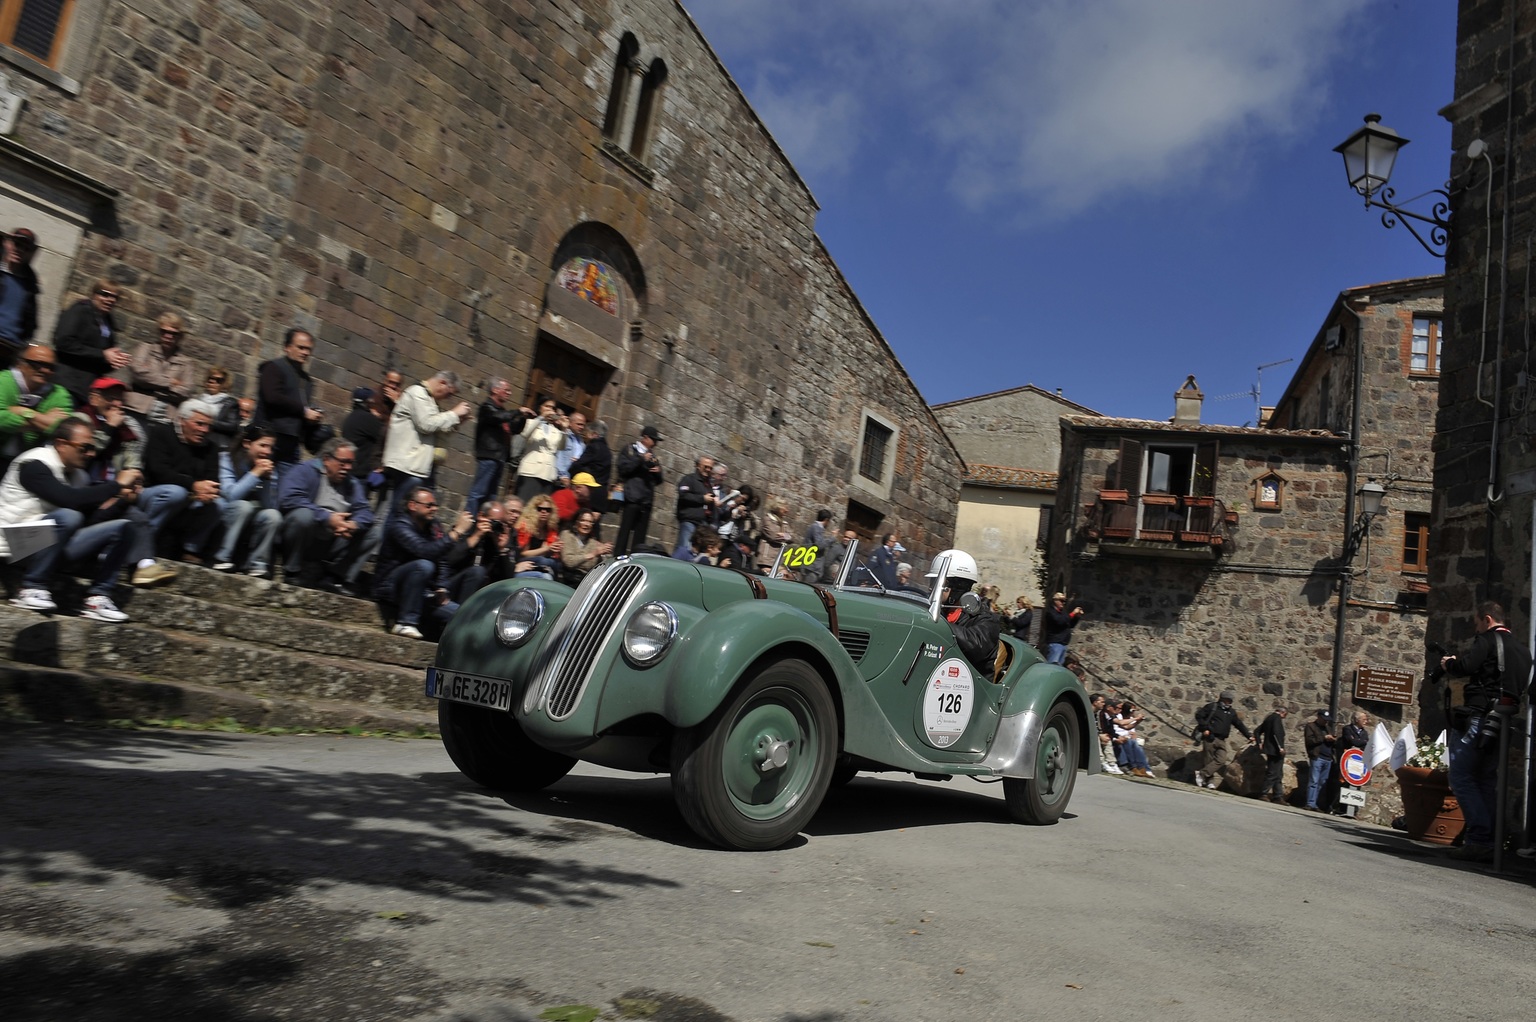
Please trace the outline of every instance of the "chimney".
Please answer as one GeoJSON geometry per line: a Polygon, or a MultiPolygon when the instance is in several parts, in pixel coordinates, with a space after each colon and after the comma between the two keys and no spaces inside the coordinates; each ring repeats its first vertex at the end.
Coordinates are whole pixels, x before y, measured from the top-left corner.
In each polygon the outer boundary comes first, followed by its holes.
{"type": "Polygon", "coordinates": [[[1194,376],[1190,374],[1175,396],[1175,411],[1172,421],[1176,423],[1198,424],[1200,420],[1200,411],[1203,400],[1203,393],[1199,390],[1194,376]]]}

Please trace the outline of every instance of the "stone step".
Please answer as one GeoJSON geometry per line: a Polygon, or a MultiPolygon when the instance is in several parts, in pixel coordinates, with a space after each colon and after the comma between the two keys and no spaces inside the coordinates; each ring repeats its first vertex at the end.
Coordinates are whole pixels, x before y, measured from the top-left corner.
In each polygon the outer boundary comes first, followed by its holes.
{"type": "Polygon", "coordinates": [[[48,616],[7,606],[0,608],[0,657],[15,662],[95,673],[128,674],[151,680],[182,682],[232,689],[251,695],[292,699],[315,699],[420,712],[426,704],[423,669],[284,649],[238,639],[194,634],[180,629],[160,628],[131,621],[114,625],[63,615],[48,616]]]}
{"type": "Polygon", "coordinates": [[[322,592],[284,583],[216,572],[206,567],[178,563],[176,580],[163,587],[153,590],[121,590],[124,606],[131,602],[133,597],[148,592],[165,592],[224,605],[243,607],[317,620],[324,620],[361,626],[380,625],[380,617],[374,604],[368,601],[322,592]]]}
{"type": "Polygon", "coordinates": [[[229,689],[183,683],[151,681],[130,676],[11,664],[0,666],[0,717],[32,721],[184,720],[196,723],[233,721],[245,727],[385,731],[407,734],[436,732],[436,709],[431,704],[418,711],[317,700],[261,697],[229,689]]]}
{"type": "Polygon", "coordinates": [[[175,589],[139,590],[124,602],[123,609],[132,615],[132,623],[268,645],[349,660],[397,665],[421,671],[432,664],[436,644],[388,635],[377,615],[366,627],[329,617],[315,618],[263,608],[217,602],[186,595],[175,589]]]}

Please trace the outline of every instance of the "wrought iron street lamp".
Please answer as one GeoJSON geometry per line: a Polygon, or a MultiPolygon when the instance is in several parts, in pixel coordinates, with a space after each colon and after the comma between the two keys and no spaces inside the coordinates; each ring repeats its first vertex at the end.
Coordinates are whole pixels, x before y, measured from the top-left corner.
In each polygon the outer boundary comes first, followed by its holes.
{"type": "MultiPolygon", "coordinates": [[[[1379,114],[1366,114],[1364,125],[1333,150],[1343,155],[1349,186],[1364,198],[1366,207],[1383,209],[1382,224],[1389,229],[1401,223],[1432,256],[1441,257],[1445,255],[1450,224],[1450,205],[1449,184],[1414,197],[1439,196],[1428,215],[1414,212],[1394,203],[1395,191],[1388,186],[1398,151],[1410,141],[1381,123],[1379,114]],[[1413,222],[1428,225],[1424,234],[1413,222]]],[[[1485,147],[1477,140],[1468,151],[1468,156],[1475,159],[1483,154],[1485,147]]]]}

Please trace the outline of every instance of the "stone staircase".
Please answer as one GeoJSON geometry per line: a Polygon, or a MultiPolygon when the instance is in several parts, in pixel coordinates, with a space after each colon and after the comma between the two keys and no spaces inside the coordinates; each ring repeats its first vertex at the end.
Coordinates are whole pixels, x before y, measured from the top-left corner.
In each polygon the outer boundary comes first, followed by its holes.
{"type": "Polygon", "coordinates": [[[220,574],[202,567],[181,565],[177,579],[164,589],[121,590],[119,604],[132,620],[116,625],[75,617],[84,595],[83,585],[63,585],[54,592],[62,610],[52,616],[0,604],[0,717],[46,720],[183,719],[200,722],[232,720],[253,727],[357,728],[395,731],[436,730],[436,707],[423,695],[424,671],[433,659],[435,644],[388,635],[372,603],[274,582],[220,574]]]}

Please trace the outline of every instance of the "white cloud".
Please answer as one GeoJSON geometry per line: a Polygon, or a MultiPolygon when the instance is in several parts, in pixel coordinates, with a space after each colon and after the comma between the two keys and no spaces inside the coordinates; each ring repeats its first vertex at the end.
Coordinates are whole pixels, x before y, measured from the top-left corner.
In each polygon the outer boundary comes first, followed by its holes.
{"type": "Polygon", "coordinates": [[[771,0],[688,0],[687,5],[732,64],[749,63],[742,86],[790,156],[808,173],[853,174],[859,145],[890,134],[906,134],[904,148],[925,148],[958,199],[973,208],[1021,210],[1030,219],[1063,217],[1131,190],[1154,193],[1214,172],[1219,162],[1300,130],[1324,101],[1330,63],[1338,59],[1369,0],[893,0],[771,0]]]}

